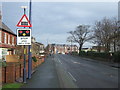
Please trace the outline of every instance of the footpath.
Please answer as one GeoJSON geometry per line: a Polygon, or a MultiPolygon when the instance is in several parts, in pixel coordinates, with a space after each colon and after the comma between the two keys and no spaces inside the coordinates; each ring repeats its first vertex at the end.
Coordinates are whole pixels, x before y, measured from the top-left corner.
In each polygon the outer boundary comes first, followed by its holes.
{"type": "Polygon", "coordinates": [[[37,68],[35,72],[33,74],[31,79],[27,80],[27,83],[23,85],[21,89],[24,88],[59,88],[60,86],[59,85],[59,81],[57,73],[55,67],[54,62],[52,56],[49,56],[46,60],[45,58],[45,62],[41,65],[38,67],[37,68]]]}

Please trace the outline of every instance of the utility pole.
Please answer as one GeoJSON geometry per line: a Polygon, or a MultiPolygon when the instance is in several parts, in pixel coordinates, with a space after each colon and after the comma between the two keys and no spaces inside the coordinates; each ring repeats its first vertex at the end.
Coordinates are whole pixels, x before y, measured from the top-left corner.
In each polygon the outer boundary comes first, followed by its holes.
{"type": "Polygon", "coordinates": [[[72,53],[72,39],[71,41],[71,55],[72,53]]]}
{"type": "MultiPolygon", "coordinates": [[[[31,77],[32,71],[32,56],[31,49],[31,45],[29,45],[28,48],[28,79],[32,78],[31,77]]],[[[29,21],[32,23],[31,13],[32,9],[32,4],[31,0],[30,0],[29,7],[29,21]]],[[[32,31],[32,27],[28,27],[31,29],[32,31]]]]}

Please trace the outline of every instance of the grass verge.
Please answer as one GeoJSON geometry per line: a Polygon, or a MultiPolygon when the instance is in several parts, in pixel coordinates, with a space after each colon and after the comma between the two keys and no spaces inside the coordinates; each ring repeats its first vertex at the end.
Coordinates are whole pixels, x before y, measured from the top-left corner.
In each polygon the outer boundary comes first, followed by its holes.
{"type": "Polygon", "coordinates": [[[17,90],[24,84],[20,83],[8,83],[10,84],[6,84],[2,86],[2,90],[10,89],[11,87],[11,89],[15,88],[13,89],[17,90]]]}

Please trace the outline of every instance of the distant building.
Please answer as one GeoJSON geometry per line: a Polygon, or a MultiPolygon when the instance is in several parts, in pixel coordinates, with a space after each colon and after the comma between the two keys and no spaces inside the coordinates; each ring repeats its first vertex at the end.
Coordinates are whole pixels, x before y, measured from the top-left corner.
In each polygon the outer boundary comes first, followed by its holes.
{"type": "Polygon", "coordinates": [[[40,43],[41,42],[36,42],[36,40],[33,36],[32,39],[32,49],[31,47],[32,51],[32,55],[37,55],[44,56],[45,54],[45,48],[44,44],[40,43]]]}
{"type": "Polygon", "coordinates": [[[78,48],[77,45],[73,45],[59,44],[48,44],[47,48],[46,46],[48,53],[52,53],[56,54],[57,53],[64,54],[72,52],[78,52],[78,48]]]}
{"type": "Polygon", "coordinates": [[[32,43],[36,42],[36,40],[32,35],[31,40],[32,43]]]}
{"type": "Polygon", "coordinates": [[[45,48],[44,44],[37,42],[34,43],[37,44],[39,48],[38,47],[39,51],[40,52],[38,52],[40,56],[45,56],[45,48]]]}
{"type": "Polygon", "coordinates": [[[91,49],[91,51],[101,52],[105,52],[105,47],[103,46],[93,46],[91,49]]]}
{"type": "Polygon", "coordinates": [[[81,51],[85,51],[86,52],[91,50],[88,48],[82,48],[81,51]]]}

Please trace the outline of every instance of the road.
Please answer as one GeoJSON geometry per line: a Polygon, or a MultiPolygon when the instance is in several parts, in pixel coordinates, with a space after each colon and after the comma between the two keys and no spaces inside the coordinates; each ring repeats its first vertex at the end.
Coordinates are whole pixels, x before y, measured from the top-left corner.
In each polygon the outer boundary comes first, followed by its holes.
{"type": "Polygon", "coordinates": [[[53,58],[53,60],[55,63],[58,75],[61,85],[61,87],[68,88],[118,88],[118,68],[111,67],[107,65],[105,65],[101,63],[92,62],[88,60],[86,60],[80,57],[68,55],[59,54],[55,54],[53,58]]]}

